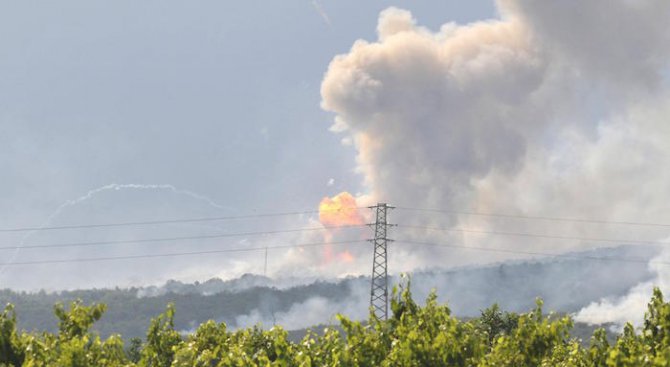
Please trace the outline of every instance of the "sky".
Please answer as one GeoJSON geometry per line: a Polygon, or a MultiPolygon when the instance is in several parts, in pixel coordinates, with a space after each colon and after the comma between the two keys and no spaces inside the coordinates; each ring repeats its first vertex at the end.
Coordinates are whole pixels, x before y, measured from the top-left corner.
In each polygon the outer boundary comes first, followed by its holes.
{"type": "MultiPolygon", "coordinates": [[[[355,38],[374,38],[376,18],[389,2],[362,5],[354,1],[328,2],[291,1],[286,3],[205,1],[196,6],[177,1],[152,1],[141,4],[135,2],[69,1],[58,4],[36,5],[8,2],[4,6],[0,36],[2,47],[1,113],[2,123],[2,207],[11,208],[1,214],[6,227],[40,222],[58,205],[89,190],[110,183],[170,184],[204,194],[240,211],[313,208],[327,191],[334,193],[338,189],[359,190],[359,179],[352,173],[353,151],[340,146],[339,139],[326,130],[333,117],[320,109],[319,84],[331,58],[349,49],[355,38]],[[325,187],[330,178],[336,179],[333,189],[325,187]]],[[[463,21],[489,16],[492,11],[490,2],[474,3],[463,9],[454,1],[437,5],[428,1],[407,3],[429,24],[439,25],[445,18],[463,21]]]]}
{"type": "MultiPolygon", "coordinates": [[[[322,197],[344,191],[363,192],[361,175],[355,172],[355,149],[340,144],[340,138],[328,130],[334,115],[320,108],[320,83],[332,57],[348,50],[357,38],[374,38],[378,12],[394,4],[413,10],[429,26],[437,27],[445,21],[467,22],[492,16],[496,11],[490,1],[473,1],[464,6],[458,1],[366,2],[344,1],[234,2],[204,1],[195,5],[172,0],[138,2],[71,1],[51,3],[4,2],[0,22],[0,131],[0,228],[178,218],[288,211],[316,210],[322,197]],[[109,184],[169,185],[207,197],[224,209],[167,189],[145,189],[105,190],[87,202],[68,207],[51,217],[61,205],[109,184]]],[[[134,283],[145,279],[136,271],[99,280],[83,276],[44,277],[51,272],[66,274],[85,265],[78,264],[60,267],[16,267],[0,278],[0,286],[23,287],[34,289],[134,283]]],[[[119,233],[72,231],[31,234],[26,243],[78,242],[122,237],[119,233]]],[[[65,253],[44,250],[18,253],[17,260],[65,257],[65,253]]],[[[2,234],[0,239],[5,247],[21,243],[25,234],[2,234]]],[[[116,263],[113,268],[136,268],[139,263],[116,263]]],[[[91,256],[104,250],[73,253],[74,257],[91,256]]],[[[150,234],[166,236],[165,229],[149,228],[150,234]]],[[[269,223],[254,224],[254,230],[268,229],[269,223]]],[[[201,259],[179,259],[197,265],[201,259]]],[[[177,228],[179,235],[193,228],[177,228]]],[[[13,257],[4,250],[3,260],[13,257]]]]}
{"type": "MultiPolygon", "coordinates": [[[[384,201],[396,206],[390,217],[395,224],[388,265],[393,273],[425,268],[467,266],[543,254],[558,254],[634,242],[668,243],[670,139],[670,5],[667,1],[599,0],[579,1],[491,0],[386,2],[311,1],[273,3],[205,1],[196,5],[173,1],[129,2],[72,1],[41,6],[8,2],[0,19],[0,170],[0,223],[6,228],[310,211],[301,215],[216,222],[61,231],[2,232],[3,240],[26,248],[3,252],[3,263],[104,256],[139,256],[146,254],[331,242],[330,246],[269,251],[267,274],[278,277],[337,277],[369,273],[370,248],[359,244],[371,234],[362,228],[323,229],[325,223],[363,224],[372,220],[368,212],[327,220],[313,210],[349,202],[361,207],[384,201]],[[109,246],[30,248],[39,245],[307,228],[319,230],[232,239],[109,246]],[[601,222],[546,220],[547,217],[593,219],[601,222]],[[465,213],[501,213],[508,217],[477,216],[465,213]],[[614,222],[656,223],[661,225],[622,225],[614,222]],[[514,217],[546,217],[542,221],[514,217]],[[529,234],[515,237],[501,233],[529,234]]],[[[42,265],[0,266],[0,285],[26,290],[152,284],[170,279],[193,280],[266,272],[263,251],[222,255],[42,265]]],[[[612,321],[639,307],[655,285],[670,285],[665,251],[648,264],[656,279],[633,288],[628,295],[594,302],[581,314],[585,320],[605,313],[612,321]]]]}

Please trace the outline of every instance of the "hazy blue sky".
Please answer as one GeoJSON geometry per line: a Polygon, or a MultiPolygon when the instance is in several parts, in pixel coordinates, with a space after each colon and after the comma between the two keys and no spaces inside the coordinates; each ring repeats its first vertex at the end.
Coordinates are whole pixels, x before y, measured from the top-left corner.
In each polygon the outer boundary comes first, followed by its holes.
{"type": "Polygon", "coordinates": [[[448,21],[464,22],[491,17],[494,11],[491,1],[426,1],[388,2],[332,1],[318,2],[327,22],[311,1],[264,2],[258,1],[203,1],[196,4],[182,1],[89,1],[33,2],[4,2],[0,22],[0,161],[3,174],[0,184],[0,207],[7,208],[0,217],[5,227],[41,222],[56,206],[93,188],[110,183],[166,183],[199,192],[242,211],[313,207],[323,195],[341,189],[358,190],[360,178],[352,174],[354,152],[339,144],[339,137],[327,132],[333,116],[320,110],[319,84],[329,62],[335,55],[346,52],[357,38],[374,40],[376,20],[381,10],[393,4],[410,9],[424,26],[436,27],[448,21]],[[336,179],[334,188],[325,188],[330,177],[336,179]]]}
{"type": "MultiPolygon", "coordinates": [[[[355,149],[340,145],[340,137],[328,131],[334,115],[321,110],[319,88],[327,66],[335,55],[347,52],[356,39],[376,40],[375,28],[380,11],[392,5],[411,10],[422,25],[434,29],[449,21],[463,23],[495,16],[493,1],[296,1],[114,1],[71,0],[54,2],[3,1],[0,16],[0,209],[0,228],[42,225],[61,204],[109,183],[168,184],[204,195],[231,209],[208,211],[202,203],[164,191],[147,198],[144,192],[100,195],[84,205],[67,208],[51,222],[63,224],[196,216],[200,215],[314,209],[322,197],[344,190],[361,191],[361,177],[353,172],[355,149]]],[[[98,234],[70,233],[45,233],[32,236],[27,242],[98,239],[98,234]]],[[[21,273],[33,268],[21,267],[5,285],[40,284],[21,273]]],[[[19,259],[51,258],[53,253],[44,251],[32,254],[20,253],[19,259]]],[[[21,235],[0,234],[2,244],[13,245],[22,239],[21,235]]],[[[11,256],[5,251],[0,257],[6,260],[11,256]]]]}

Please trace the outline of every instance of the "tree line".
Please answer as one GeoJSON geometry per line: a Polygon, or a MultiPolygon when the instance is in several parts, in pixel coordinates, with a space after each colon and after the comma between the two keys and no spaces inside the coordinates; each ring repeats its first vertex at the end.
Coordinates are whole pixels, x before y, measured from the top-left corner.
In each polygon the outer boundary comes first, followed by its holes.
{"type": "Polygon", "coordinates": [[[152,367],[213,366],[371,366],[597,366],[670,366],[670,303],[665,302],[661,290],[655,289],[646,311],[644,325],[637,329],[628,323],[614,339],[609,340],[604,329],[597,329],[586,344],[570,334],[574,323],[570,317],[544,313],[542,300],[537,300],[535,308],[525,313],[505,312],[495,305],[482,311],[479,318],[464,320],[454,317],[447,305],[439,304],[433,292],[422,307],[412,298],[409,282],[393,289],[389,320],[381,320],[372,315],[365,324],[339,315],[340,328],[325,329],[322,333],[309,332],[298,343],[289,340],[287,331],[278,326],[267,330],[257,327],[230,331],[225,324],[209,321],[202,323],[192,334],[183,335],[174,326],[175,309],[172,305],[152,320],[144,338],[133,338],[127,341],[115,334],[104,339],[91,328],[105,313],[106,306],[75,301],[66,306],[58,303],[53,309],[59,326],[56,332],[18,331],[15,308],[9,304],[0,315],[0,366],[56,367],[109,367],[132,366],[152,367]]]}

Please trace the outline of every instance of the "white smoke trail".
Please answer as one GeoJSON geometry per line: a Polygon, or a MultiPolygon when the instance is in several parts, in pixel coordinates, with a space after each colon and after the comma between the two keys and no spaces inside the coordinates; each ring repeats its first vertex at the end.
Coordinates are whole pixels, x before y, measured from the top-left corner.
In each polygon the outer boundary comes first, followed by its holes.
{"type": "Polygon", "coordinates": [[[100,193],[112,190],[117,191],[130,189],[133,190],[168,190],[181,195],[185,195],[197,200],[206,202],[208,205],[217,209],[226,210],[230,210],[234,208],[221,205],[206,196],[187,190],[179,189],[170,184],[120,184],[112,183],[89,191],[84,195],[72,200],[68,200],[59,206],[54,213],[50,216],[48,220],[52,220],[55,216],[59,215],[62,210],[68,207],[73,206],[90,199],[100,193]]]}
{"type": "Polygon", "coordinates": [[[0,268],[0,278],[4,275],[7,266],[15,261],[22,248],[27,240],[41,229],[50,225],[54,219],[60,215],[68,208],[76,206],[91,199],[104,192],[111,191],[134,190],[142,190],[161,191],[166,190],[179,195],[183,195],[198,201],[204,202],[209,206],[219,210],[234,210],[234,208],[216,203],[214,200],[204,195],[188,190],[180,189],[170,184],[135,184],[137,183],[121,184],[113,183],[90,190],[85,194],[74,199],[68,200],[56,208],[56,210],[36,229],[25,234],[22,238],[17,248],[13,251],[9,260],[5,262],[0,268]]]}
{"type": "Polygon", "coordinates": [[[328,27],[332,27],[332,24],[330,19],[328,15],[322,7],[318,0],[312,0],[312,4],[314,8],[324,21],[328,27]]]}

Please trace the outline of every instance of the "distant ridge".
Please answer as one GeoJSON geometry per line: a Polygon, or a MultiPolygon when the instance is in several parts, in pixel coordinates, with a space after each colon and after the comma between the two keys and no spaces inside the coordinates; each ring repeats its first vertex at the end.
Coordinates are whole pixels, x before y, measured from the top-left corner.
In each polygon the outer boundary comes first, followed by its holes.
{"type": "MultiPolygon", "coordinates": [[[[202,282],[188,283],[172,280],[160,286],[120,289],[102,289],[31,293],[0,290],[0,304],[13,303],[16,307],[20,327],[29,330],[56,330],[56,321],[51,312],[55,303],[81,299],[87,303],[96,302],[108,304],[108,311],[95,327],[103,336],[118,332],[128,337],[142,337],[151,318],[162,312],[168,303],[174,303],[177,311],[175,322],[177,328],[186,331],[209,319],[226,322],[230,327],[245,327],[259,322],[267,326],[278,323],[289,329],[301,329],[312,325],[329,323],[335,313],[342,312],[353,318],[366,318],[369,299],[369,277],[362,276],[339,279],[303,279],[299,278],[273,279],[259,275],[245,274],[239,278],[227,280],[212,279],[202,282]]],[[[424,299],[432,289],[436,289],[441,302],[447,302],[455,315],[469,317],[478,315],[480,310],[496,302],[505,310],[523,312],[532,308],[534,298],[543,297],[546,309],[562,312],[575,312],[589,303],[603,298],[621,296],[637,284],[655,277],[645,262],[631,263],[586,260],[581,257],[632,257],[648,261],[656,255],[659,249],[651,246],[622,246],[573,253],[574,257],[548,258],[510,261],[482,266],[471,266],[448,269],[424,269],[412,273],[412,291],[416,300],[424,299]]],[[[395,275],[390,282],[397,283],[398,279],[395,275]]]]}

